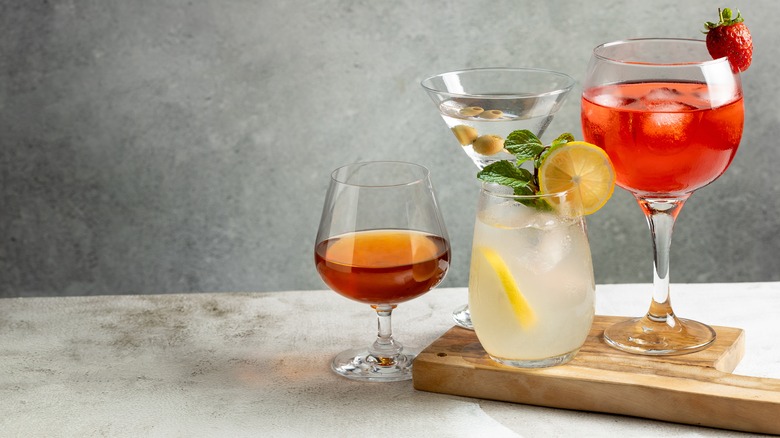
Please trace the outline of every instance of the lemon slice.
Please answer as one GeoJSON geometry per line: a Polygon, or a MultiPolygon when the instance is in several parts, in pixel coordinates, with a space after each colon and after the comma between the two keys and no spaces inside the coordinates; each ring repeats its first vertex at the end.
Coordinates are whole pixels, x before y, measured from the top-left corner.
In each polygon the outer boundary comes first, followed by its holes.
{"type": "Polygon", "coordinates": [[[539,184],[541,193],[553,193],[560,192],[575,188],[575,192],[584,215],[589,215],[599,210],[611,198],[615,184],[615,171],[607,154],[600,148],[592,144],[580,141],[573,141],[554,149],[544,160],[539,168],[539,184]]]}
{"type": "Polygon", "coordinates": [[[536,315],[517,285],[516,281],[505,262],[495,250],[487,247],[478,247],[478,251],[497,275],[520,325],[524,330],[533,327],[536,322],[536,315]]]}

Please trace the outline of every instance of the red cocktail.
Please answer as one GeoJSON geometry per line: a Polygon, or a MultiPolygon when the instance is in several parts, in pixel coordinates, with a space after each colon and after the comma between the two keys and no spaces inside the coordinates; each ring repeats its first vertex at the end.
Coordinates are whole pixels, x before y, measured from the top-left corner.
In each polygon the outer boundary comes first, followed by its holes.
{"type": "Polygon", "coordinates": [[[691,193],[717,179],[730,164],[740,143],[744,119],[743,97],[739,72],[732,69],[727,58],[712,59],[704,41],[677,39],[637,39],[604,44],[594,49],[583,86],[582,105],[582,126],[585,140],[604,148],[616,169],[617,184],[633,194],[646,216],[653,240],[654,256],[653,298],[646,316],[630,319],[610,326],[604,332],[605,341],[616,348],[634,353],[656,355],[684,354],[701,350],[713,344],[716,334],[712,328],[702,323],[680,318],[674,314],[669,296],[669,255],[674,222],[691,193]]]}
{"type": "Polygon", "coordinates": [[[585,140],[604,148],[610,157],[617,173],[617,185],[636,193],[677,194],[689,193],[712,182],[724,172],[732,160],[739,145],[743,127],[744,111],[742,96],[711,90],[706,83],[692,83],[643,82],[608,85],[585,90],[582,99],[582,126],[585,140]],[[717,96],[720,101],[712,102],[711,94],[717,96]]]}

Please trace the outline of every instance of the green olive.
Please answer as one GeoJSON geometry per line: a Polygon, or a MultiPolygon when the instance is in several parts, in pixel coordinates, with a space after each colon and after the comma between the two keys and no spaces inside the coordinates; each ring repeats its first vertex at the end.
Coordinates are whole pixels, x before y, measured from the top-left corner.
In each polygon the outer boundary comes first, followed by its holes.
{"type": "Polygon", "coordinates": [[[503,116],[503,112],[500,110],[488,110],[481,113],[480,117],[487,119],[497,119],[503,116]]]}
{"type": "Polygon", "coordinates": [[[465,146],[473,143],[478,136],[477,130],[471,126],[465,125],[457,125],[452,128],[451,127],[452,131],[461,145],[465,146]]]}
{"type": "Polygon", "coordinates": [[[502,137],[495,135],[489,134],[487,135],[483,135],[477,138],[473,143],[473,147],[474,151],[482,155],[493,155],[502,151],[504,147],[504,140],[502,137]]]}
{"type": "Polygon", "coordinates": [[[469,106],[471,107],[466,107],[461,109],[459,112],[462,115],[468,117],[476,116],[482,113],[484,110],[483,108],[475,106],[469,106]]]}

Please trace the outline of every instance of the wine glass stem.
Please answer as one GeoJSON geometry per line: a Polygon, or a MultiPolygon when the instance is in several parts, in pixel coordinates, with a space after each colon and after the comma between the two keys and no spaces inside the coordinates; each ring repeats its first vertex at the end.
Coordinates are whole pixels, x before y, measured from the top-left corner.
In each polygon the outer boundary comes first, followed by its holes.
{"type": "Polygon", "coordinates": [[[370,353],[380,359],[391,360],[401,352],[402,348],[401,344],[395,341],[392,336],[392,327],[391,318],[392,312],[395,306],[389,305],[380,305],[375,307],[378,319],[378,332],[376,341],[372,345],[370,349],[370,353]]]}
{"type": "Polygon", "coordinates": [[[671,305],[669,289],[669,273],[670,249],[674,224],[678,215],[689,195],[687,194],[679,197],[669,198],[651,198],[637,197],[639,203],[645,214],[652,235],[654,254],[654,268],[653,295],[650,308],[646,317],[653,321],[673,325],[677,323],[671,305]]]}

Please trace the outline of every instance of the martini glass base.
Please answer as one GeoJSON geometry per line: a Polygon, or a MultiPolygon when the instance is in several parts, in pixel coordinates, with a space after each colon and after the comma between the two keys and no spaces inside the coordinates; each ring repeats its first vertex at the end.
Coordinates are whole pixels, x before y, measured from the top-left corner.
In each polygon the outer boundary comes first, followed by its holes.
{"type": "Polygon", "coordinates": [[[716,334],[712,328],[700,322],[672,317],[665,321],[655,321],[647,316],[635,318],[617,323],[607,328],[604,332],[604,339],[610,346],[630,353],[646,355],[678,355],[691,353],[703,350],[710,346],[715,340],[716,334]]]}
{"type": "Polygon", "coordinates": [[[468,305],[468,304],[462,306],[455,309],[452,314],[453,319],[458,326],[466,329],[473,330],[473,326],[468,305]]]}
{"type": "Polygon", "coordinates": [[[404,347],[401,353],[389,358],[381,358],[369,352],[368,348],[347,350],[340,353],[332,360],[331,367],[335,373],[350,379],[360,381],[383,382],[410,380],[412,376],[412,369],[413,361],[420,351],[404,347]]]}

